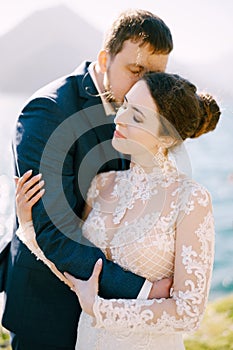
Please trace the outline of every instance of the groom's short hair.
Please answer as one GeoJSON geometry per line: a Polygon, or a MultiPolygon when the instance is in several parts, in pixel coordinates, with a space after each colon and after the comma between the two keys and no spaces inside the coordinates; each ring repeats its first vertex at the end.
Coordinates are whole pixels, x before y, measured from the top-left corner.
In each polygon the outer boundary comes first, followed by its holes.
{"type": "Polygon", "coordinates": [[[152,53],[163,54],[168,54],[172,51],[173,47],[173,43],[172,36],[170,30],[163,20],[157,16],[148,11],[142,10],[129,10],[120,14],[118,18],[114,21],[111,27],[107,33],[104,42],[104,49],[108,51],[110,55],[114,56],[122,50],[123,44],[126,40],[131,40],[134,42],[141,42],[140,45],[141,46],[149,44],[151,47],[152,53]]]}

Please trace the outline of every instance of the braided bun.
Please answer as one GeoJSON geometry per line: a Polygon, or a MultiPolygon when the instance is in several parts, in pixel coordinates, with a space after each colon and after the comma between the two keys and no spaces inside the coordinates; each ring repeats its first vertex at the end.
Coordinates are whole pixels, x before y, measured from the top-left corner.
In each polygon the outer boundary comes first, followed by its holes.
{"type": "Polygon", "coordinates": [[[221,113],[219,107],[216,102],[214,98],[209,94],[199,94],[200,113],[200,117],[199,124],[197,128],[191,138],[195,138],[201,136],[201,135],[214,130],[218,122],[221,113]]]}
{"type": "Polygon", "coordinates": [[[218,122],[221,113],[218,105],[211,95],[207,94],[198,94],[196,86],[189,81],[175,74],[170,74],[162,72],[158,73],[148,72],[141,78],[146,81],[147,85],[154,100],[160,116],[160,128],[159,132],[161,136],[170,135],[174,140],[174,145],[179,143],[189,138],[196,138],[205,133],[214,130],[218,122]]]}

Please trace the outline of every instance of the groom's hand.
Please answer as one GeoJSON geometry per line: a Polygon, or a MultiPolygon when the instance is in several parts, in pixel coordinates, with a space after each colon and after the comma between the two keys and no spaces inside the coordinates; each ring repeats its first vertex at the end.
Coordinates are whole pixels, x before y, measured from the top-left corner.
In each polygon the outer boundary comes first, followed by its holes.
{"type": "Polygon", "coordinates": [[[169,298],[170,296],[170,290],[173,284],[173,278],[171,277],[169,278],[165,278],[161,280],[157,281],[154,282],[152,286],[151,290],[149,294],[148,299],[152,299],[169,298]]]}

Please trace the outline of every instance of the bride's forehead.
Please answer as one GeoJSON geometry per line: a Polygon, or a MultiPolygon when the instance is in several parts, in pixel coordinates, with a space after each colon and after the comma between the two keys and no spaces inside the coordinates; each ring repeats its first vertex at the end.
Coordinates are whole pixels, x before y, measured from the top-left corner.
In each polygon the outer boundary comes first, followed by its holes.
{"type": "Polygon", "coordinates": [[[145,81],[144,80],[140,80],[132,87],[126,95],[125,97],[125,101],[132,105],[142,106],[141,107],[141,108],[150,110],[157,111],[156,103],[152,96],[148,87],[145,81]]]}
{"type": "Polygon", "coordinates": [[[145,81],[144,80],[140,80],[134,84],[131,88],[126,95],[126,99],[130,102],[130,100],[135,101],[133,100],[138,100],[139,98],[147,95],[150,94],[149,90],[145,81]]]}

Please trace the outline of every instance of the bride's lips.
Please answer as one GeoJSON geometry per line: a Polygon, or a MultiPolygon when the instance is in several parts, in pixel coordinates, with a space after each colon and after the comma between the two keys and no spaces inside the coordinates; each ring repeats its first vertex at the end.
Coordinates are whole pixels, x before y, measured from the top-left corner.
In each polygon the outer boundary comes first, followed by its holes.
{"type": "Polygon", "coordinates": [[[117,130],[115,130],[114,135],[114,137],[118,138],[122,138],[126,139],[127,138],[123,135],[117,130]]]}

